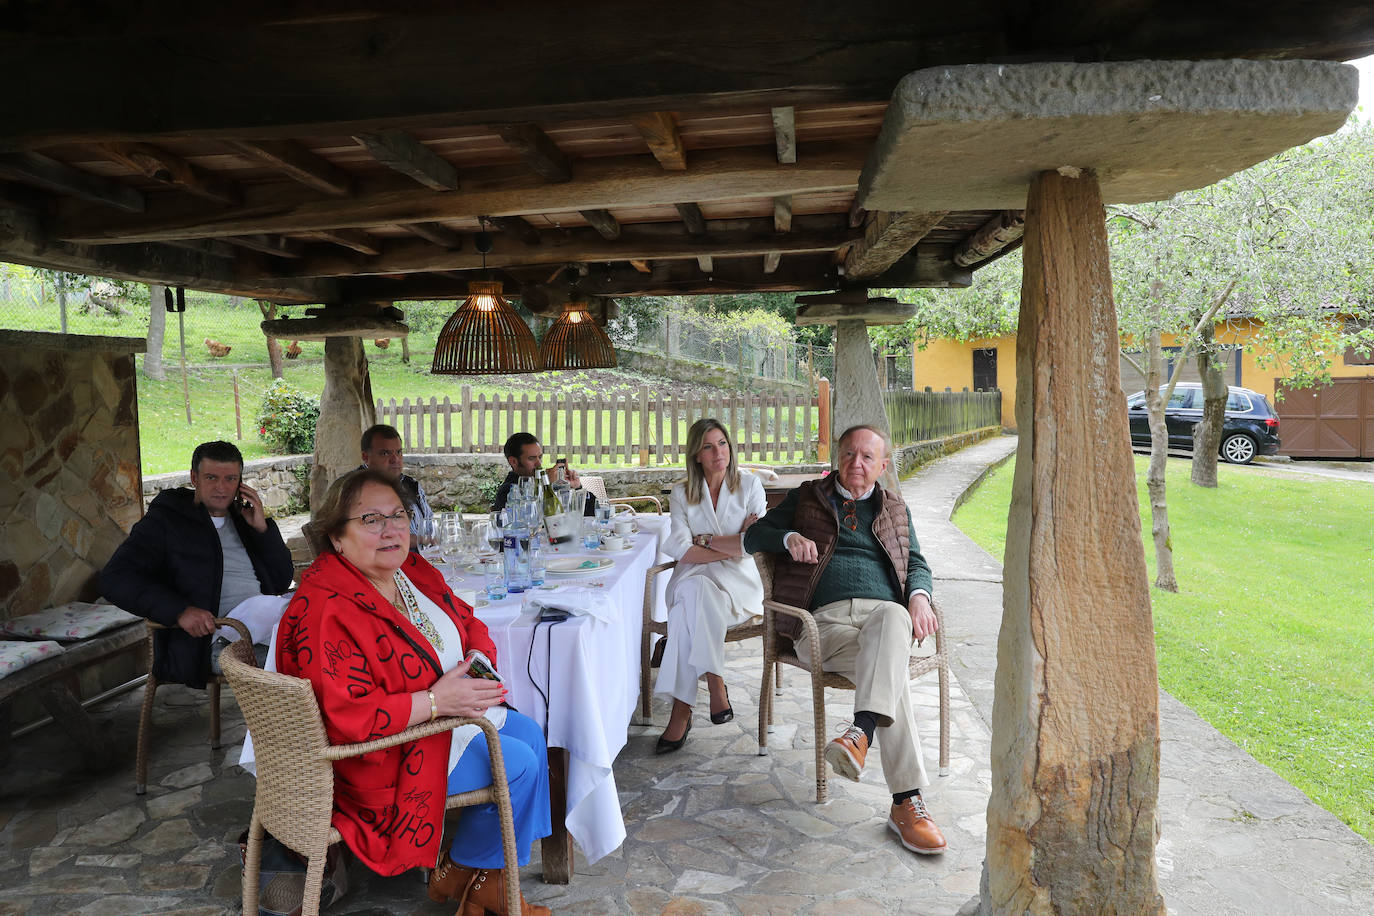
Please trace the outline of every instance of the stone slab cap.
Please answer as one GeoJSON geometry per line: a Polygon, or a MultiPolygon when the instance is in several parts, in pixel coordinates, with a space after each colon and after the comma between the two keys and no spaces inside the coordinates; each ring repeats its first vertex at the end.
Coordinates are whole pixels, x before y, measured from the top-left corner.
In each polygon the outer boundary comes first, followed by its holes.
{"type": "Polygon", "coordinates": [[[910,73],[897,86],[877,140],[860,177],[857,204],[871,211],[1006,209],[1024,208],[1028,184],[1038,172],[1065,168],[1095,171],[1106,204],[1165,200],[1180,191],[1203,187],[1283,151],[1339,129],[1357,102],[1358,71],[1350,65],[1306,60],[1275,61],[1225,60],[981,65],[933,68],[910,73]]]}
{"type": "Polygon", "coordinates": [[[862,297],[856,302],[851,295],[842,292],[831,296],[826,295],[799,297],[795,325],[802,326],[827,324],[832,325],[843,319],[859,319],[870,325],[902,324],[915,314],[917,306],[890,298],[869,299],[862,297]]]}
{"type": "Polygon", "coordinates": [[[328,337],[384,338],[408,336],[409,326],[394,319],[377,317],[343,316],[321,316],[301,319],[282,318],[265,320],[259,324],[266,337],[290,340],[321,341],[328,337]]]}

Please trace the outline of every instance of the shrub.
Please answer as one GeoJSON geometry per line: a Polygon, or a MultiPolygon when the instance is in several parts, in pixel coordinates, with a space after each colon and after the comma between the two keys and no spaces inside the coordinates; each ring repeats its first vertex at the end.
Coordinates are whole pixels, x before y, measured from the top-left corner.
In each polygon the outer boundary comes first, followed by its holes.
{"type": "Polygon", "coordinates": [[[285,454],[300,454],[313,452],[316,425],[319,415],[319,403],[280,379],[276,379],[264,394],[258,420],[260,438],[274,451],[285,454]]]}

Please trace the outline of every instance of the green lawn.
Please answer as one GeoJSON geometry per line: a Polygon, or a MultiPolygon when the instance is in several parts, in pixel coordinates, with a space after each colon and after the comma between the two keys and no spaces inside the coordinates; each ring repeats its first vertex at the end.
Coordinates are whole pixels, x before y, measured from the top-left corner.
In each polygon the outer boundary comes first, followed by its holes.
{"type": "MultiPolygon", "coordinates": [[[[1374,539],[1369,531],[1374,512],[1374,485],[1221,466],[1215,491],[1191,486],[1187,460],[1170,459],[1168,469],[1169,509],[1180,593],[1152,591],[1161,685],[1252,754],[1366,837],[1374,840],[1374,539]]],[[[959,527],[994,556],[1002,557],[1014,462],[991,476],[954,517],[959,527]]],[[[1149,546],[1144,457],[1136,459],[1144,538],[1149,546]]],[[[1153,578],[1153,547],[1146,551],[1153,578]]]]}

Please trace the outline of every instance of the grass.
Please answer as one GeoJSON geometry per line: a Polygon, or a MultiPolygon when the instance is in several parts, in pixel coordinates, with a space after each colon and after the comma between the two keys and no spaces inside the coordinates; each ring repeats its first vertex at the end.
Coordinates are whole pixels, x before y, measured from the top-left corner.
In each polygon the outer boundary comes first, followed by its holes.
{"type": "MultiPolygon", "coordinates": [[[[1369,535],[1369,519],[1374,516],[1374,486],[1222,466],[1217,490],[1199,489],[1188,482],[1188,460],[1170,459],[1167,474],[1170,517],[1179,594],[1151,589],[1161,686],[1366,838],[1374,840],[1374,567],[1374,540],[1369,535]]],[[[1003,556],[1013,464],[993,474],[954,517],[960,528],[995,557],[1003,556]]],[[[1153,582],[1154,560],[1149,540],[1144,458],[1137,457],[1137,477],[1147,558],[1153,582]]]]}

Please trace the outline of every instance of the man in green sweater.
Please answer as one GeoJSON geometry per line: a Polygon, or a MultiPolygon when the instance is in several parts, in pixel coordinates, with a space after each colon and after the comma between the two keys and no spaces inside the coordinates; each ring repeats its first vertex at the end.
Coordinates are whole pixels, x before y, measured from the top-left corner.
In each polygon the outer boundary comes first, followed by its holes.
{"type": "MultiPolygon", "coordinates": [[[[818,629],[820,646],[814,648],[804,639],[797,643],[797,655],[809,663],[812,651],[819,651],[823,669],[845,675],[856,684],[854,723],[826,746],[825,761],[839,774],[857,782],[876,732],[884,774],[893,798],[888,825],[908,850],[926,855],[944,852],[946,841],[926,809],[919,790],[928,784],[909,694],[909,661],[912,644],[935,631],[937,624],[931,605],[932,576],[919,548],[906,505],[899,494],[884,490],[877,482],[890,461],[890,446],[884,432],[863,424],[846,430],[839,440],[837,472],[817,481],[807,481],[745,532],[744,549],[751,553],[765,551],[778,554],[772,598],[813,612],[818,629]]],[[[779,633],[797,640],[801,633],[800,620],[779,618],[779,633]]]]}

